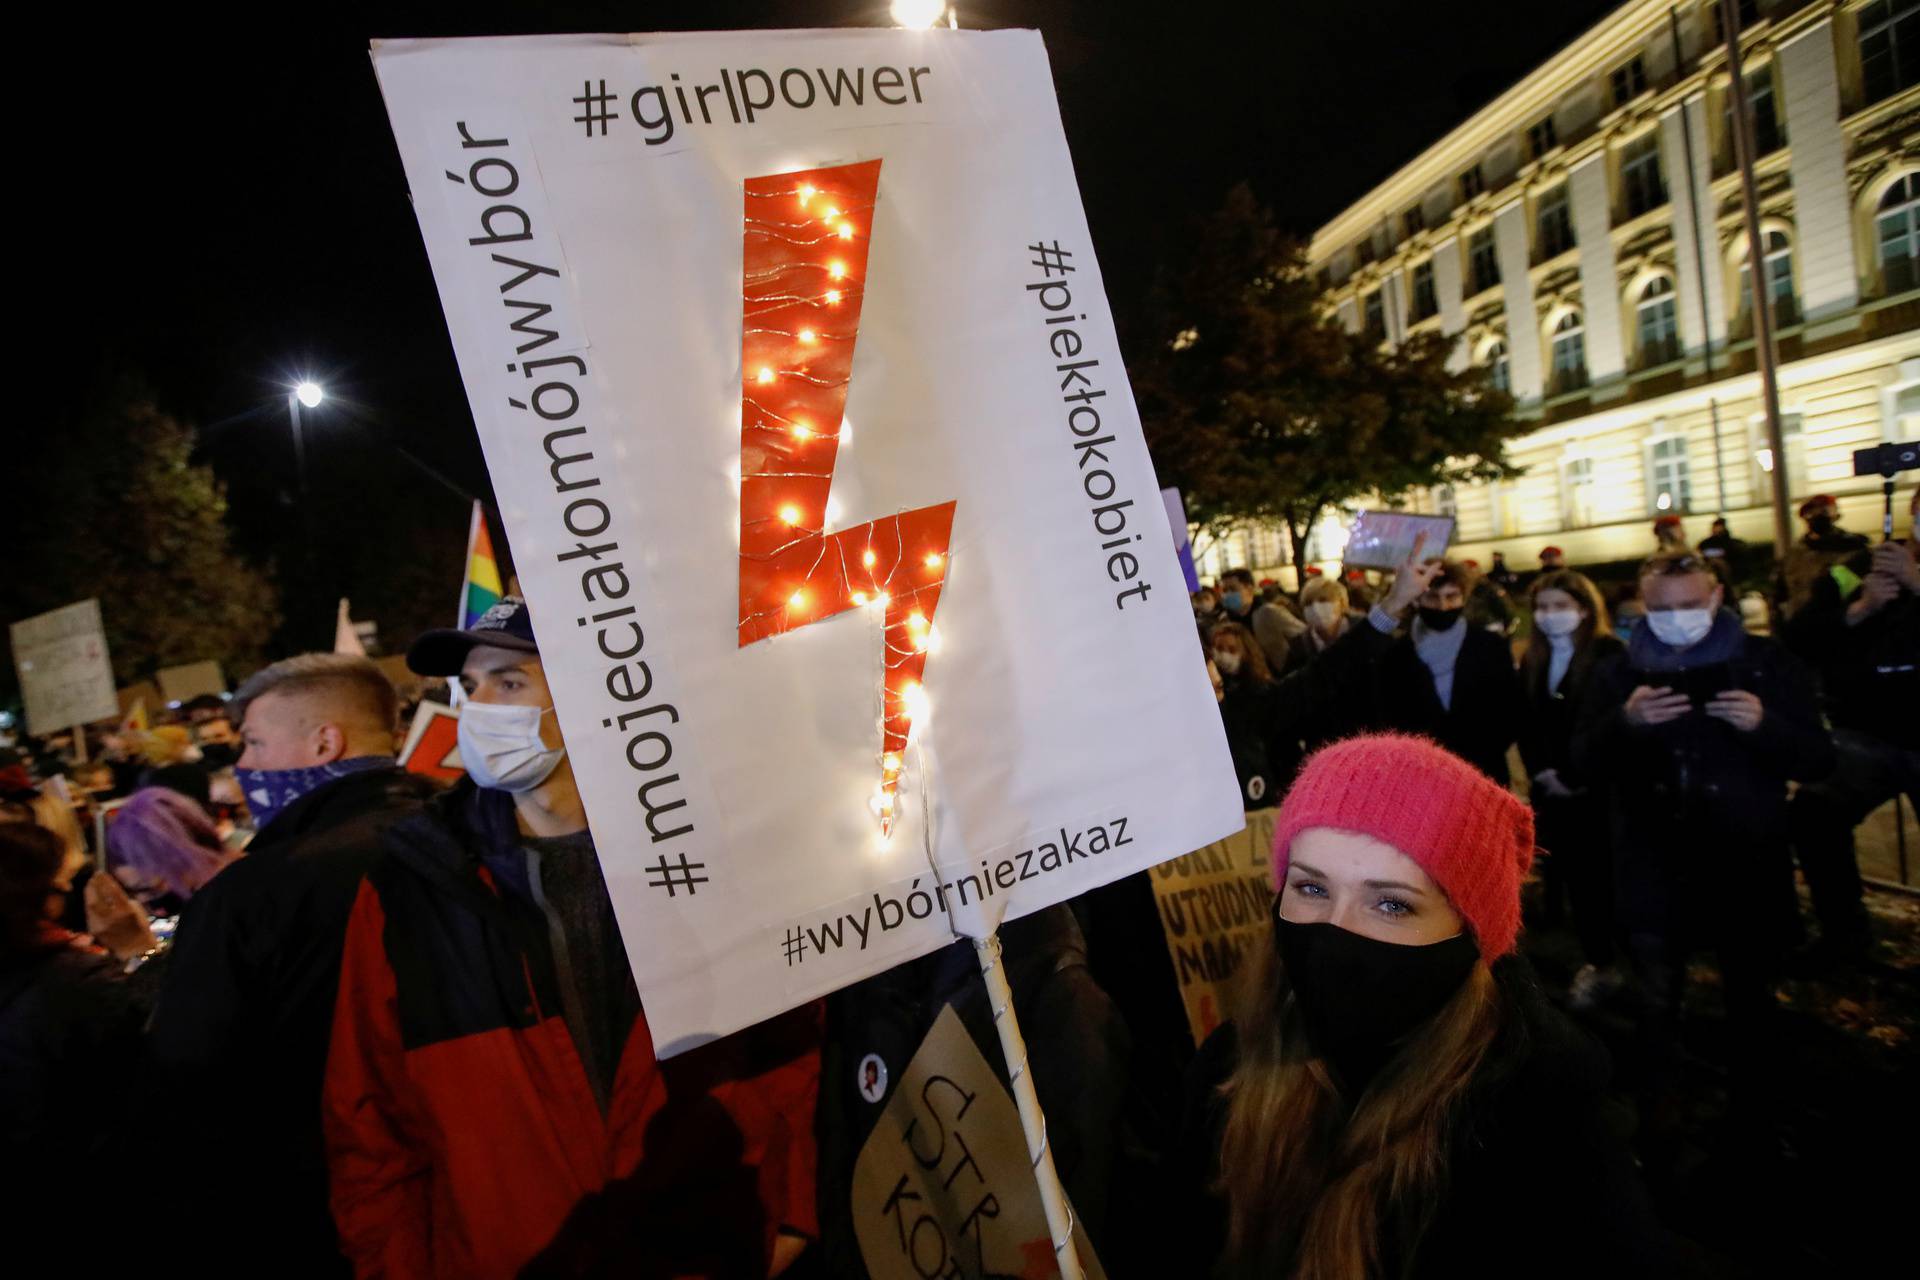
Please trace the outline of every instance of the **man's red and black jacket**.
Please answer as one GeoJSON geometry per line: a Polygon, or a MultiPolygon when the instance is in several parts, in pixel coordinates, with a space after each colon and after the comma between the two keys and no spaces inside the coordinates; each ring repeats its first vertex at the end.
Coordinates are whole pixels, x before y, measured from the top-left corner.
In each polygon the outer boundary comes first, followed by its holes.
{"type": "Polygon", "coordinates": [[[530,892],[510,796],[464,783],[388,833],[387,856],[366,876],[349,924],[324,1097],[332,1202],[343,1248],[361,1276],[503,1277],[522,1273],[761,1277],[776,1232],[815,1233],[813,1115],[818,1083],[818,1009],[805,1008],[662,1063],[655,1060],[643,1010],[634,1022],[603,1114],[565,1021],[547,915],[530,892]]]}

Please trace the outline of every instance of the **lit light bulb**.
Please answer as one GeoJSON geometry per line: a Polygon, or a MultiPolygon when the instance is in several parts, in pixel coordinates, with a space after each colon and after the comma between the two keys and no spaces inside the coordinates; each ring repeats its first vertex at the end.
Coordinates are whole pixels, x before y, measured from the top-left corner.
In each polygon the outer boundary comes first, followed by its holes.
{"type": "Polygon", "coordinates": [[[791,433],[795,439],[803,442],[808,440],[812,437],[813,433],[810,428],[803,424],[795,424],[791,429],[791,433]]]}
{"type": "Polygon", "coordinates": [[[816,342],[818,338],[817,332],[810,328],[800,330],[797,336],[802,343],[809,344],[816,342]]]}
{"type": "Polygon", "coordinates": [[[848,272],[845,264],[837,261],[829,264],[829,273],[831,278],[837,280],[844,278],[848,272]]]}
{"type": "Polygon", "coordinates": [[[932,569],[936,569],[940,567],[943,561],[942,554],[937,553],[929,553],[925,558],[924,562],[927,568],[932,569]]]}
{"type": "Polygon", "coordinates": [[[899,755],[892,753],[886,753],[883,758],[883,769],[888,773],[899,773],[901,766],[901,761],[899,755]]]}
{"type": "Polygon", "coordinates": [[[797,505],[789,504],[782,507],[779,512],[781,520],[790,526],[798,524],[803,516],[797,505]]]}
{"type": "Polygon", "coordinates": [[[770,367],[762,366],[756,376],[757,382],[763,385],[772,383],[775,379],[775,373],[770,367]]]}
{"type": "Polygon", "coordinates": [[[928,699],[921,685],[916,682],[912,682],[904,687],[902,694],[909,720],[917,726],[926,715],[929,708],[928,699]]]}
{"type": "Polygon", "coordinates": [[[804,205],[817,193],[817,189],[810,184],[804,184],[799,191],[799,196],[802,204],[804,205]]]}
{"type": "Polygon", "coordinates": [[[890,603],[890,594],[883,591],[877,594],[874,598],[874,604],[883,609],[890,603]]]}
{"type": "Polygon", "coordinates": [[[836,206],[829,205],[824,208],[822,217],[826,220],[831,221],[838,218],[840,213],[836,206]]]}
{"type": "Polygon", "coordinates": [[[806,601],[806,593],[802,590],[797,590],[789,597],[788,602],[789,608],[796,610],[804,608],[806,601]]]}
{"type": "Polygon", "coordinates": [[[866,568],[871,569],[877,564],[877,554],[870,548],[863,553],[862,562],[866,568]]]}
{"type": "Polygon", "coordinates": [[[866,593],[857,591],[851,594],[851,601],[857,606],[864,606],[869,602],[866,593]]]}
{"type": "Polygon", "coordinates": [[[841,291],[836,289],[830,289],[824,295],[825,301],[830,305],[838,305],[842,299],[841,291]]]}
{"type": "Polygon", "coordinates": [[[844,240],[849,240],[853,238],[854,230],[849,222],[843,221],[838,224],[837,232],[840,238],[844,240]]]}
{"type": "Polygon", "coordinates": [[[940,654],[943,645],[942,633],[939,627],[935,626],[929,628],[924,644],[925,651],[932,655],[940,654]]]}
{"type": "Polygon", "coordinates": [[[911,631],[924,631],[928,624],[925,615],[917,610],[909,615],[908,624],[911,631]]]}

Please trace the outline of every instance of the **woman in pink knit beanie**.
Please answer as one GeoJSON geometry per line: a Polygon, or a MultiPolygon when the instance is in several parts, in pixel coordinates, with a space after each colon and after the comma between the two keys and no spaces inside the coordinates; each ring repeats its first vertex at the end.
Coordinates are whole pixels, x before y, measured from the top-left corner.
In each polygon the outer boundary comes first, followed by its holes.
{"type": "Polygon", "coordinates": [[[1250,956],[1240,1017],[1209,1040],[1195,1064],[1215,1201],[1200,1212],[1221,1230],[1220,1268],[1226,1275],[1347,1278],[1413,1275],[1673,1275],[1670,1257],[1624,1145],[1604,1124],[1605,1055],[1545,1002],[1517,950],[1521,883],[1534,855],[1531,809],[1470,765],[1425,738],[1383,733],[1336,742],[1310,758],[1282,805],[1276,826],[1274,941],[1250,956]]]}

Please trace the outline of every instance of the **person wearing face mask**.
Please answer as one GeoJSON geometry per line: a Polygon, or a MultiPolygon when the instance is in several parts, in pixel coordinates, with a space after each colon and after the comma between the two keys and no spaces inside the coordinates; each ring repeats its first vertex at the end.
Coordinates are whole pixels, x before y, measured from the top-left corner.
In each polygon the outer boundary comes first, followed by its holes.
{"type": "Polygon", "coordinates": [[[1566,902],[1585,962],[1570,983],[1569,1004],[1576,1009],[1589,1008],[1619,984],[1615,958],[1612,906],[1612,862],[1605,807],[1572,766],[1570,746],[1576,715],[1597,665],[1625,650],[1625,644],[1612,634],[1604,601],[1595,585],[1578,571],[1562,570],[1543,575],[1532,587],[1532,631],[1521,667],[1521,680],[1528,708],[1518,745],[1531,782],[1530,796],[1542,850],[1545,920],[1557,924],[1566,902]]]}
{"type": "Polygon", "coordinates": [[[1683,988],[1692,952],[1710,947],[1717,955],[1734,1044],[1731,1055],[1736,1105],[1765,1106],[1777,960],[1799,929],[1787,834],[1787,783],[1822,777],[1833,765],[1833,752],[1807,670],[1781,643],[1746,633],[1708,562],[1691,551],[1654,556],[1640,568],[1639,583],[1646,616],[1631,634],[1627,651],[1602,662],[1589,683],[1573,736],[1571,758],[1579,773],[1604,790],[1613,819],[1618,918],[1642,997],[1642,1036],[1650,1091],[1646,1131],[1655,1159],[1664,1158],[1678,1118],[1674,1088],[1683,988]]]}
{"type": "Polygon", "coordinates": [[[1830,495],[1817,495],[1804,501],[1797,512],[1807,531],[1782,557],[1775,586],[1775,600],[1782,617],[1791,620],[1811,599],[1816,583],[1835,566],[1844,564],[1869,548],[1869,540],[1840,528],[1838,501],[1830,495]]]}
{"type": "Polygon", "coordinates": [[[424,676],[456,676],[465,694],[457,732],[465,780],[384,832],[384,856],[363,881],[350,918],[322,1105],[336,1217],[343,1247],[359,1276],[585,1274],[764,1277],[785,1271],[816,1232],[812,1123],[818,1076],[818,1008],[807,1007],[658,1063],[525,603],[505,596],[470,629],[426,632],[408,651],[409,668],[424,676]]]}
{"type": "Polygon", "coordinates": [[[1504,786],[1509,780],[1507,754],[1517,737],[1524,707],[1507,640],[1481,627],[1465,624],[1466,604],[1474,586],[1470,573],[1458,564],[1447,562],[1418,599],[1416,617],[1408,631],[1380,658],[1372,716],[1374,726],[1430,736],[1504,786]]]}
{"type": "Polygon", "coordinates": [[[1532,817],[1523,803],[1437,744],[1408,734],[1352,737],[1318,752],[1307,764],[1279,811],[1272,856],[1276,895],[1271,936],[1243,969],[1238,1014],[1203,1046],[1189,1078],[1187,1174],[1208,1195],[1190,1209],[1201,1257],[1218,1257],[1219,1276],[1322,1278],[1531,1274],[1548,1258],[1556,1275],[1674,1275],[1672,1244],[1656,1224],[1627,1152],[1605,1119],[1606,1055],[1546,1002],[1517,948],[1521,882],[1534,855],[1532,817]]]}
{"type": "Polygon", "coordinates": [[[364,656],[315,652],[274,663],[244,682],[230,706],[242,739],[235,774],[257,827],[247,852],[193,894],[179,923],[147,1042],[168,1107],[194,1120],[195,1138],[176,1152],[177,1165],[159,1192],[190,1199],[217,1185],[233,1211],[228,1228],[199,1242],[212,1272],[247,1269],[270,1247],[278,1268],[294,1275],[345,1275],[329,1210],[319,1107],[347,921],[362,879],[380,853],[383,828],[418,809],[439,787],[395,764],[396,694],[384,674],[364,656]]]}
{"type": "Polygon", "coordinates": [[[1244,569],[1231,569],[1222,574],[1220,605],[1226,620],[1245,625],[1249,624],[1253,611],[1258,603],[1257,589],[1251,571],[1244,569]]]}

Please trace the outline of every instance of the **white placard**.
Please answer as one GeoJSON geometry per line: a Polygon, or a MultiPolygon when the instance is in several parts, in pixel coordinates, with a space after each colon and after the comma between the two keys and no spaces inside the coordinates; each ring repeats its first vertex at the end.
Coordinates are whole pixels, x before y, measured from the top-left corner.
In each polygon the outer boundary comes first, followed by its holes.
{"type": "MultiPolygon", "coordinates": [[[[460,365],[628,951],[662,1055],[747,1025],[909,958],[1223,837],[1242,825],[1240,800],[1087,229],[1037,33],[869,31],[380,42],[373,53],[460,365]],[[889,837],[874,814],[883,767],[885,617],[865,606],[745,644],[742,473],[770,475],[742,443],[759,367],[742,299],[750,239],[748,192],[806,170],[848,174],[877,160],[877,196],[842,229],[792,181],[791,225],[847,240],[862,298],[842,424],[810,424],[839,440],[821,537],[877,521],[876,530],[952,503],[948,552],[923,558],[943,584],[889,837]]],[[[764,378],[806,375],[799,356],[764,378]]],[[[819,603],[796,587],[795,616],[819,603]]]]}
{"type": "Polygon", "coordinates": [[[119,716],[120,712],[98,600],[89,599],[11,624],[10,640],[25,705],[29,733],[42,735],[119,716]]]}

